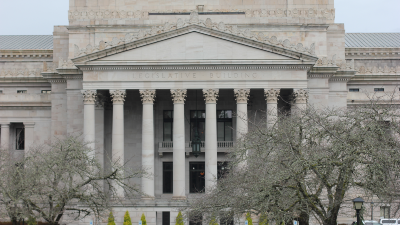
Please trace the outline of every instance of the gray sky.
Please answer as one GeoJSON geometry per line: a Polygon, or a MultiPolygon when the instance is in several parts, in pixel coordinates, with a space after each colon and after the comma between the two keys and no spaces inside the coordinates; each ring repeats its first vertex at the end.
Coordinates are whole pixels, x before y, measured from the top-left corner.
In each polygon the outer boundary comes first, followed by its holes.
{"type": "MultiPolygon", "coordinates": [[[[68,25],[68,0],[0,0],[0,35],[35,35],[52,34],[54,25],[68,25]]],[[[336,17],[335,22],[345,24],[346,33],[355,32],[400,32],[400,0],[335,0],[336,17]]]]}

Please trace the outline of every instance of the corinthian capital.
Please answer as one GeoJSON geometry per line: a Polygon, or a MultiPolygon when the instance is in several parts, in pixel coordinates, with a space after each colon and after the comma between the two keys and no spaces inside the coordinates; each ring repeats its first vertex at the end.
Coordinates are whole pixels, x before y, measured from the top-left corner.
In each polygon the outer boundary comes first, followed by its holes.
{"type": "Polygon", "coordinates": [[[277,103],[278,98],[280,93],[280,89],[264,89],[264,93],[266,98],[267,103],[277,103]]]}
{"type": "Polygon", "coordinates": [[[187,97],[187,90],[185,89],[171,89],[170,92],[171,90],[172,99],[174,103],[184,103],[185,101],[186,95],[187,97]]]}
{"type": "Polygon", "coordinates": [[[123,104],[126,96],[126,90],[110,90],[110,94],[113,102],[113,104],[123,104]]]}
{"type": "Polygon", "coordinates": [[[295,98],[295,103],[302,104],[307,103],[308,98],[309,96],[307,91],[303,89],[295,90],[293,94],[295,98]]]}
{"type": "Polygon", "coordinates": [[[156,90],[152,89],[146,89],[144,90],[139,90],[140,95],[142,99],[143,104],[153,104],[156,96],[156,90]]]}
{"type": "Polygon", "coordinates": [[[81,90],[81,92],[83,96],[83,100],[84,104],[95,104],[97,92],[96,90],[81,90]]]}
{"type": "Polygon", "coordinates": [[[234,89],[234,93],[237,103],[247,103],[249,97],[250,89],[234,89]]]}
{"type": "Polygon", "coordinates": [[[205,98],[205,102],[208,103],[216,103],[217,101],[218,95],[219,97],[219,89],[203,89],[203,94],[205,98]]]}

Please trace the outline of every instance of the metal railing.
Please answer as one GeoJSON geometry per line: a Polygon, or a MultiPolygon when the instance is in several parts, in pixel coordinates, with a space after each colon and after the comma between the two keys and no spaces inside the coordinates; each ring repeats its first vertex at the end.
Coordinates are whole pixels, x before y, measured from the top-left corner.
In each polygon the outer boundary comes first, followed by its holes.
{"type": "MultiPolygon", "coordinates": [[[[220,148],[232,148],[234,145],[234,141],[218,141],[217,143],[217,147],[220,148]]],[[[162,141],[164,142],[159,142],[159,148],[173,148],[173,142],[171,141],[162,141]]],[[[190,148],[192,147],[192,143],[191,141],[185,145],[188,147],[190,148]]],[[[201,143],[201,148],[203,148],[205,147],[205,143],[203,140],[201,143]]]]}

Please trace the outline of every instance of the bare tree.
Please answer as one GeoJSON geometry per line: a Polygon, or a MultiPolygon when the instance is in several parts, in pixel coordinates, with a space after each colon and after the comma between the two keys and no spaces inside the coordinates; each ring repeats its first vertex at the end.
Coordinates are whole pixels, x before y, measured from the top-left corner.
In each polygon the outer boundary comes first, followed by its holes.
{"type": "MultiPolygon", "coordinates": [[[[112,162],[112,167],[109,171],[105,171],[93,155],[93,149],[88,148],[86,143],[76,137],[71,136],[56,141],[49,145],[41,146],[34,148],[25,154],[24,158],[17,161],[19,168],[12,163],[1,162],[4,167],[1,171],[0,177],[6,176],[11,177],[17,182],[9,182],[1,187],[4,199],[4,193],[11,192],[8,198],[10,202],[15,203],[18,209],[17,218],[26,218],[30,216],[43,219],[50,224],[58,224],[62,219],[71,218],[74,220],[81,219],[89,215],[99,217],[101,214],[110,209],[111,205],[116,203],[123,204],[121,196],[117,196],[117,189],[123,188],[128,195],[141,193],[139,187],[130,182],[130,178],[140,177],[146,173],[140,169],[128,169],[123,163],[116,161],[112,162]],[[13,170],[18,171],[16,179],[13,170]],[[17,192],[10,191],[14,189],[20,190],[17,192]]],[[[5,198],[2,202],[5,209],[12,212],[15,206],[6,203],[5,198]]]]}
{"type": "MultiPolygon", "coordinates": [[[[224,211],[241,218],[246,211],[257,215],[266,214],[268,218],[277,222],[284,221],[289,221],[296,218],[304,225],[309,223],[310,215],[314,215],[321,224],[328,225],[337,225],[337,218],[342,206],[350,203],[354,195],[379,197],[383,201],[389,202],[400,197],[400,185],[399,181],[400,169],[400,138],[399,110],[393,95],[384,101],[379,98],[372,97],[369,103],[346,109],[314,109],[310,107],[293,115],[280,117],[273,126],[266,126],[262,124],[254,124],[251,129],[236,146],[229,155],[230,165],[230,171],[223,178],[219,179],[214,189],[200,198],[193,200],[188,210],[192,216],[201,214],[206,220],[220,215],[224,211]]],[[[350,217],[355,213],[352,209],[350,217]]]]}

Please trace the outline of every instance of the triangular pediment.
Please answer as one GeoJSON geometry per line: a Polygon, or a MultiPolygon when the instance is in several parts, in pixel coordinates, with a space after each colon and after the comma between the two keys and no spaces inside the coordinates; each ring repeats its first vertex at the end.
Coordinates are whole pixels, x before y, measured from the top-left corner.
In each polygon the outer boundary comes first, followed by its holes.
{"type": "Polygon", "coordinates": [[[117,61],[121,62],[138,61],[142,61],[189,60],[293,60],[293,58],[250,47],[237,43],[194,32],[187,34],[183,35],[149,45],[138,48],[99,59],[96,61],[117,61]]]}
{"type": "Polygon", "coordinates": [[[251,61],[260,64],[314,64],[318,58],[309,54],[286,48],[276,45],[265,43],[249,38],[196,25],[190,25],[185,27],[122,44],[121,44],[71,59],[77,66],[81,65],[122,64],[126,65],[141,64],[159,64],[163,62],[173,62],[182,63],[189,62],[192,64],[218,64],[218,62],[241,62],[245,64],[251,61]]]}

